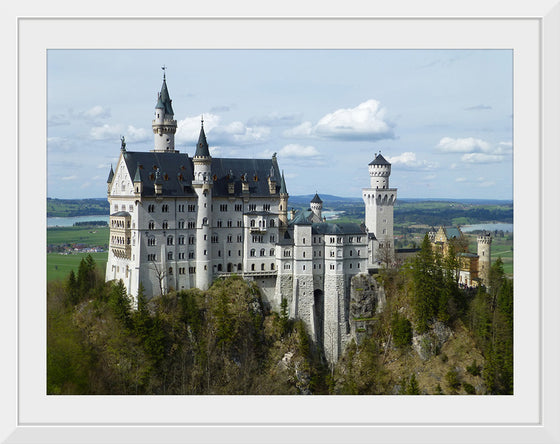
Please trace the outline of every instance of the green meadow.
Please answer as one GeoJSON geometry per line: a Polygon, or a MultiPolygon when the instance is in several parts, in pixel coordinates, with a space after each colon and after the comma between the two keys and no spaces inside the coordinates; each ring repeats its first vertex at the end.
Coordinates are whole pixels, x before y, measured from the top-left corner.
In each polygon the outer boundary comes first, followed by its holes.
{"type": "Polygon", "coordinates": [[[96,263],[97,269],[104,275],[108,256],[107,252],[101,252],[97,253],[80,253],[65,255],[57,253],[47,253],[47,282],[55,280],[65,280],[72,269],[77,274],[81,259],[90,254],[96,263]]]}

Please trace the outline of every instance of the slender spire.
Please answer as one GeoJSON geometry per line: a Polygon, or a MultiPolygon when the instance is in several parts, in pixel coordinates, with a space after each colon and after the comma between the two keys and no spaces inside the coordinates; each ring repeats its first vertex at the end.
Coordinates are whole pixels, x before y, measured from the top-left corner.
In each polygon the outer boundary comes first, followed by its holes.
{"type": "Polygon", "coordinates": [[[166,67],[164,65],[161,70],[164,70],[163,81],[160,93],[158,95],[158,99],[155,109],[163,109],[165,114],[173,117],[174,113],[172,106],[172,101],[170,97],[166,82],[166,78],[165,71],[166,67]]]}
{"type": "Polygon", "coordinates": [[[134,177],[133,182],[141,182],[140,169],[140,165],[141,164],[137,163],[137,167],[136,172],[134,177]]]}
{"type": "Polygon", "coordinates": [[[107,183],[111,183],[113,179],[114,175],[114,171],[113,170],[112,165],[111,163],[111,167],[107,181],[107,183]]]}
{"type": "Polygon", "coordinates": [[[288,194],[286,187],[286,185],[284,175],[284,171],[282,171],[281,185],[280,190],[280,194],[288,194]]]}
{"type": "Polygon", "coordinates": [[[203,125],[203,119],[201,119],[201,129],[199,137],[195,154],[195,157],[211,157],[209,151],[209,149],[203,125]]]}

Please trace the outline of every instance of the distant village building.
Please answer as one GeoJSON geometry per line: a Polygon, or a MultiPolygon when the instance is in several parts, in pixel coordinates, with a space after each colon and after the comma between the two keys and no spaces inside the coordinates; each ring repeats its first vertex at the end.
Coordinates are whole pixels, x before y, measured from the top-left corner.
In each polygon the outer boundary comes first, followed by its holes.
{"type": "Polygon", "coordinates": [[[456,254],[459,260],[459,284],[471,287],[477,287],[480,283],[488,286],[488,275],[491,263],[491,246],[492,240],[490,232],[484,232],[477,237],[477,254],[468,252],[468,243],[459,227],[446,227],[440,226],[438,230],[433,229],[427,233],[433,249],[444,256],[448,254],[450,246],[453,245],[456,254]]]}
{"type": "Polygon", "coordinates": [[[148,298],[174,290],[194,288],[207,289],[215,279],[235,274],[256,282],[262,290],[264,300],[272,309],[279,310],[284,299],[288,302],[290,317],[304,320],[312,337],[323,346],[327,358],[331,363],[338,359],[350,337],[349,314],[350,283],[353,276],[381,266],[394,258],[393,227],[393,209],[398,189],[389,187],[391,165],[379,153],[369,165],[370,187],[362,190],[366,215],[365,224],[327,223],[322,215],[322,199],[315,193],[308,210],[288,213],[288,190],[275,153],[270,159],[215,158],[211,156],[202,120],[198,142],[192,157],[175,149],[176,122],[164,73],[162,88],[157,98],[153,122],[154,146],[149,152],[128,152],[124,138],[115,170],[111,167],[106,185],[110,207],[110,241],[106,280],[123,280],[134,306],[140,284],[148,298]]]}

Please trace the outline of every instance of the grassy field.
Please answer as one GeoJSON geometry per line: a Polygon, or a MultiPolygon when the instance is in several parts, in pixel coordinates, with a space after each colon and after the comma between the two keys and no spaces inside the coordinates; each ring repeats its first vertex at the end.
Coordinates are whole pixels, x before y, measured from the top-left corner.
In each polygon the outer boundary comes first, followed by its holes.
{"type": "Polygon", "coordinates": [[[62,244],[83,243],[89,246],[107,246],[109,239],[109,227],[92,227],[88,228],[78,227],[51,227],[47,229],[47,245],[62,244]]]}
{"type": "MultiPolygon", "coordinates": [[[[81,259],[85,257],[89,253],[81,253],[66,255],[55,253],[49,253],[47,256],[47,282],[60,279],[63,280],[67,278],[72,268],[76,274],[78,270],[81,259]]],[[[101,253],[90,253],[96,264],[98,270],[100,270],[102,275],[104,275],[108,255],[106,251],[101,253]]]]}

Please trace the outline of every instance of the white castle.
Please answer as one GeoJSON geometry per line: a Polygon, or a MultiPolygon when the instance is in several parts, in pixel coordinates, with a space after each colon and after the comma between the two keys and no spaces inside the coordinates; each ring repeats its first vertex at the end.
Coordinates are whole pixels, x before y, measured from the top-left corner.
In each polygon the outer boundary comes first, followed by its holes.
{"type": "Polygon", "coordinates": [[[148,298],[174,290],[194,288],[207,289],[215,279],[235,274],[256,282],[262,291],[264,301],[274,310],[279,311],[284,298],[288,304],[290,317],[303,320],[315,341],[321,343],[330,363],[337,360],[349,338],[349,302],[351,277],[379,267],[383,259],[394,257],[393,230],[393,209],[398,189],[389,187],[390,165],[379,153],[369,165],[370,187],[363,189],[362,195],[365,205],[365,224],[327,223],[322,215],[322,201],[316,193],[308,211],[288,212],[288,191],[275,154],[269,159],[214,158],[210,154],[202,120],[199,138],[193,158],[175,149],[174,137],[177,126],[164,74],[153,121],[154,147],[150,152],[127,152],[124,137],[115,171],[111,168],[107,184],[108,199],[110,206],[110,249],[106,271],[106,280],[123,280],[134,307],[140,283],[148,298]]]}

